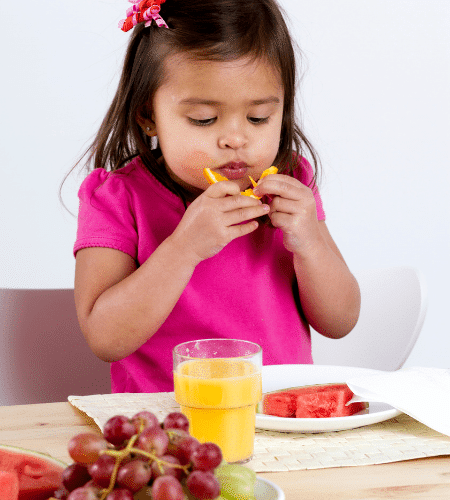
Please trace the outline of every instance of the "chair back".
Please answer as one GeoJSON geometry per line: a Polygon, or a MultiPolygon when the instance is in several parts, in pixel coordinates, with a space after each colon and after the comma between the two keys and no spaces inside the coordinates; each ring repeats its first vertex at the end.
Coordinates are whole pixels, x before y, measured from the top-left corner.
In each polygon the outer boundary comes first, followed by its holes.
{"type": "Polygon", "coordinates": [[[362,367],[390,371],[397,370],[404,364],[416,342],[423,325],[427,308],[427,292],[424,276],[414,267],[396,267],[383,269],[366,270],[354,273],[361,289],[361,308],[359,320],[353,330],[342,339],[329,339],[312,330],[312,349],[314,364],[362,367]]]}
{"type": "Polygon", "coordinates": [[[96,357],[89,348],[82,334],[78,323],[75,306],[73,289],[0,289],[0,405],[13,405],[65,401],[69,395],[103,394],[111,392],[109,365],[96,357]]]}

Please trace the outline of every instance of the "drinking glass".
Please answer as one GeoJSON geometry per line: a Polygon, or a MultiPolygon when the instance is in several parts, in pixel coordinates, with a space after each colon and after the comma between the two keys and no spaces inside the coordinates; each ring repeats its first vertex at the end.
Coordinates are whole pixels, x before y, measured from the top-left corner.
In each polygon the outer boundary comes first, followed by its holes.
{"type": "Polygon", "coordinates": [[[229,463],[245,463],[253,457],[256,407],[261,398],[262,390],[261,368],[262,364],[262,350],[260,346],[248,341],[232,339],[203,339],[179,344],[173,349],[175,399],[181,405],[181,410],[187,417],[190,424],[189,432],[201,442],[214,442],[221,448],[224,459],[229,463]]]}

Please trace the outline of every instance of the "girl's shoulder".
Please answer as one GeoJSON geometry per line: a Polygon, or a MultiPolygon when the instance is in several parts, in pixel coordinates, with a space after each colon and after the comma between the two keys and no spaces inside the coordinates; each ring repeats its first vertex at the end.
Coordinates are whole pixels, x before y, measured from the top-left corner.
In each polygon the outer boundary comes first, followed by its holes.
{"type": "Polygon", "coordinates": [[[101,168],[95,169],[85,178],[80,188],[78,195],[81,201],[107,205],[132,206],[152,204],[153,208],[162,203],[165,207],[168,203],[178,209],[183,206],[181,199],[162,184],[156,178],[146,167],[140,157],[136,157],[125,166],[114,171],[107,171],[101,168]]]}
{"type": "Polygon", "coordinates": [[[137,157],[125,166],[115,171],[108,171],[102,168],[96,168],[88,174],[81,185],[79,193],[79,197],[90,197],[101,190],[103,196],[109,194],[115,197],[121,191],[126,191],[133,190],[133,185],[138,184],[142,181],[142,176],[145,175],[145,169],[139,157],[137,157]]]}

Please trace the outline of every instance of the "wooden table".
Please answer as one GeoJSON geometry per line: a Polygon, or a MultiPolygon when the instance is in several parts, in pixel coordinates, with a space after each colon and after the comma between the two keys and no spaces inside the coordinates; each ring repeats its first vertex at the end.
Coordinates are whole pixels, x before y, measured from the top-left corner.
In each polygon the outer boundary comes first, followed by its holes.
{"type": "MultiPolygon", "coordinates": [[[[380,465],[307,470],[291,472],[263,473],[259,475],[277,484],[284,490],[287,500],[376,500],[395,499],[404,500],[427,499],[450,499],[450,456],[412,460],[380,465]]],[[[0,443],[44,452],[67,463],[72,463],[67,451],[67,444],[70,438],[78,433],[88,431],[99,432],[94,421],[66,402],[58,403],[12,406],[0,407],[0,443]]]]}

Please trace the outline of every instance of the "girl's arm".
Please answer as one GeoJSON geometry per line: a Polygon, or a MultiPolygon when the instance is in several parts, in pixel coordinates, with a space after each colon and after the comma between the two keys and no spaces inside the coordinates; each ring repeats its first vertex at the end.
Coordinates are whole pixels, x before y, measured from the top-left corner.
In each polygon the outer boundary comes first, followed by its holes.
{"type": "Polygon", "coordinates": [[[129,255],[117,250],[106,248],[88,248],[78,251],[76,259],[75,286],[75,299],[80,326],[92,351],[101,359],[108,362],[117,361],[134,352],[154,334],[170,313],[187,284],[195,268],[193,260],[181,249],[166,239],[142,266],[136,269],[136,263],[129,255]]]}
{"type": "Polygon", "coordinates": [[[134,352],[156,332],[169,315],[189,281],[198,263],[216,254],[233,239],[253,231],[259,226],[253,219],[268,213],[269,207],[254,199],[240,195],[239,185],[226,181],[212,185],[190,205],[174,232],[165,240],[158,247],[139,268],[132,257],[120,251],[107,248],[86,248],[78,251],[76,259],[75,288],[75,298],[79,322],[84,335],[93,352],[100,358],[109,362],[119,360],[134,352]]]}
{"type": "Polygon", "coordinates": [[[315,330],[327,337],[340,338],[351,332],[358,319],[360,308],[360,295],[358,283],[351,273],[330,234],[324,221],[318,221],[315,200],[312,191],[295,178],[283,175],[269,175],[258,183],[254,191],[258,196],[266,194],[273,197],[269,215],[274,226],[282,229],[284,246],[292,252],[302,308],[309,323],[315,330]]]}
{"type": "Polygon", "coordinates": [[[341,254],[333,240],[324,221],[319,221],[318,224],[322,240],[321,244],[311,248],[309,252],[302,254],[294,254],[294,264],[302,307],[309,324],[317,331],[326,337],[335,338],[341,338],[350,332],[356,324],[359,316],[360,306],[360,296],[359,285],[347,266],[341,254]]]}

